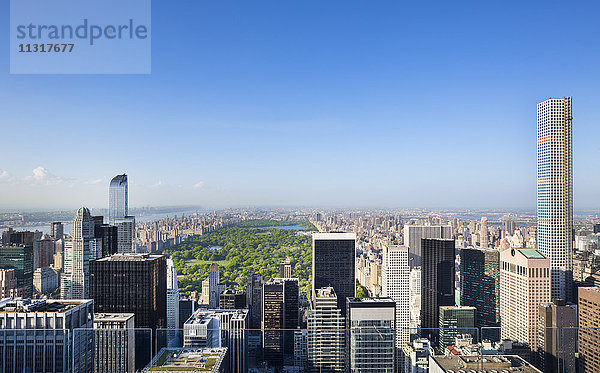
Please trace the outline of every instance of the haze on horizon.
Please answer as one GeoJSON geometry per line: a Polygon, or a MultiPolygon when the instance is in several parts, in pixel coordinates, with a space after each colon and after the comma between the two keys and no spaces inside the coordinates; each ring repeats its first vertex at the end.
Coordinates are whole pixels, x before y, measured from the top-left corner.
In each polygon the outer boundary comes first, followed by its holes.
{"type": "MultiPolygon", "coordinates": [[[[534,209],[536,202],[536,104],[550,97],[573,96],[574,210],[599,208],[600,111],[598,21],[599,4],[589,1],[571,7],[562,3],[522,3],[438,2],[434,13],[423,4],[321,2],[286,3],[267,1],[258,3],[160,2],[153,4],[153,74],[145,76],[8,75],[8,59],[2,59],[0,114],[3,142],[0,169],[0,210],[106,208],[110,178],[125,171],[130,179],[130,206],[200,205],[210,208],[234,206],[342,206],[534,209]]],[[[8,50],[7,38],[0,40],[0,47],[8,50]]],[[[8,29],[6,16],[0,26],[8,29]]]]}

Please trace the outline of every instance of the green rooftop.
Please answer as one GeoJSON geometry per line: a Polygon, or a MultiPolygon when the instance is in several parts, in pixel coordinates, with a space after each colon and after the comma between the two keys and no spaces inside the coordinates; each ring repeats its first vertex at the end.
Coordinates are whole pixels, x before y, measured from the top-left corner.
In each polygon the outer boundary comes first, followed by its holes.
{"type": "Polygon", "coordinates": [[[540,252],[535,249],[518,249],[523,255],[529,259],[545,259],[546,257],[540,253],[540,252]]]}

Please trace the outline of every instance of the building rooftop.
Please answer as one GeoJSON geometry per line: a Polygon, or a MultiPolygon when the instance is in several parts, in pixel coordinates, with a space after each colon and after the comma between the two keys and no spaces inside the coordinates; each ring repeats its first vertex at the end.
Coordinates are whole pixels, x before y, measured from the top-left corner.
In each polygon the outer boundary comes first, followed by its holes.
{"type": "Polygon", "coordinates": [[[335,293],[335,291],[333,287],[322,287],[324,288],[315,289],[315,296],[321,298],[332,298],[337,297],[335,293]]]}
{"type": "Polygon", "coordinates": [[[337,232],[333,232],[325,233],[320,232],[318,233],[313,233],[312,236],[313,240],[356,240],[357,236],[356,233],[337,232]]]}
{"type": "Polygon", "coordinates": [[[94,316],[94,321],[97,322],[123,321],[126,321],[134,317],[134,313],[95,313],[94,316]]]}
{"type": "Polygon", "coordinates": [[[477,372],[490,372],[495,371],[499,373],[519,372],[522,373],[543,373],[517,355],[498,355],[472,356],[459,356],[451,355],[445,356],[437,355],[435,356],[430,356],[430,369],[434,363],[447,373],[456,373],[462,371],[468,372],[473,370],[477,372]]]}
{"type": "Polygon", "coordinates": [[[140,261],[153,260],[162,257],[163,255],[140,254],[136,253],[130,253],[126,254],[116,254],[96,260],[99,261],[140,261]]]}
{"type": "Polygon", "coordinates": [[[242,320],[248,316],[248,310],[246,309],[224,310],[226,309],[212,309],[208,310],[204,309],[197,309],[194,313],[185,323],[187,325],[197,325],[208,324],[212,319],[217,317],[221,314],[231,314],[231,320],[242,320]]]}
{"type": "Polygon", "coordinates": [[[143,370],[147,372],[153,371],[170,372],[218,372],[220,368],[228,348],[162,348],[154,358],[150,364],[143,370]]]}
{"type": "Polygon", "coordinates": [[[66,312],[86,303],[93,302],[93,300],[42,300],[13,298],[7,298],[0,301],[0,313],[15,313],[44,312],[61,313],[66,312]]]}
{"type": "Polygon", "coordinates": [[[545,259],[546,257],[537,250],[535,249],[517,249],[517,251],[521,252],[526,258],[531,259],[545,259]]]}
{"type": "Polygon", "coordinates": [[[365,297],[361,298],[355,297],[348,297],[347,300],[349,304],[366,304],[381,303],[386,304],[386,303],[395,305],[395,301],[388,297],[365,297]]]}

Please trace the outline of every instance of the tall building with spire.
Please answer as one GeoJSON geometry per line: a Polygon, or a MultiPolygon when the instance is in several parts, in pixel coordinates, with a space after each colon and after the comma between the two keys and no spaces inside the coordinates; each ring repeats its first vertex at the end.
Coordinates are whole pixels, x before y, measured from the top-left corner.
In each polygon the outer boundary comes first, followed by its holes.
{"type": "Polygon", "coordinates": [[[169,343],[171,343],[177,334],[176,330],[179,326],[179,294],[177,278],[177,273],[175,265],[172,259],[166,259],[167,279],[167,327],[168,331],[167,335],[169,343]]]}
{"type": "Polygon", "coordinates": [[[72,236],[71,240],[65,242],[64,251],[64,272],[61,278],[61,298],[66,299],[89,299],[89,265],[90,259],[94,259],[93,254],[97,249],[99,245],[94,234],[94,222],[89,209],[85,207],[81,207],[77,212],[72,225],[72,236]]]}
{"type": "Polygon", "coordinates": [[[572,101],[570,96],[563,98],[552,98],[537,104],[537,190],[538,250],[551,260],[551,298],[571,299],[573,257],[572,256],[573,227],[572,174],[572,101]]]}

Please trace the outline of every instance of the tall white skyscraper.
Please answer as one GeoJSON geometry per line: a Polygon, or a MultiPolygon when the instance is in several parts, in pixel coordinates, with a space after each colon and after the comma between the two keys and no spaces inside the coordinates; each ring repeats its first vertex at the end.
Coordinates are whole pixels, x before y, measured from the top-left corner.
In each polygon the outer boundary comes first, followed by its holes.
{"type": "Polygon", "coordinates": [[[176,268],[172,259],[166,259],[167,273],[167,329],[171,329],[167,333],[169,344],[176,336],[176,330],[179,326],[179,293],[177,279],[177,273],[176,268]]]}
{"type": "Polygon", "coordinates": [[[416,334],[416,330],[421,327],[421,267],[413,267],[410,272],[410,277],[409,304],[410,324],[411,332],[416,334]]]}
{"type": "Polygon", "coordinates": [[[126,174],[122,174],[114,177],[111,181],[109,187],[109,224],[117,226],[117,252],[123,254],[136,252],[135,235],[135,216],[128,216],[128,179],[126,174]]]}
{"type": "Polygon", "coordinates": [[[480,235],[480,245],[483,249],[488,247],[488,236],[489,232],[488,231],[487,220],[486,216],[481,218],[480,235]]]}
{"type": "Polygon", "coordinates": [[[90,256],[93,248],[99,246],[94,237],[94,223],[89,209],[85,207],[81,207],[77,212],[73,222],[72,239],[64,243],[64,272],[61,278],[61,297],[64,299],[88,299],[89,295],[89,266],[90,256]]]}
{"type": "MultiPolygon", "coordinates": [[[[406,343],[410,342],[410,330],[409,332],[410,320],[409,304],[410,298],[410,279],[409,248],[405,246],[387,245],[383,249],[382,272],[382,296],[389,297],[396,303],[395,312],[396,342],[396,348],[399,349],[406,343]]],[[[399,358],[402,354],[398,350],[395,355],[399,358]]]]}
{"type": "Polygon", "coordinates": [[[537,188],[538,249],[551,260],[551,298],[571,299],[572,285],[573,206],[572,197],[572,103],[571,97],[557,99],[551,98],[537,105],[537,188]]]}
{"type": "Polygon", "coordinates": [[[115,225],[117,219],[121,219],[128,216],[128,183],[127,174],[115,176],[111,181],[109,187],[109,214],[108,223],[111,225],[115,225]]]}

